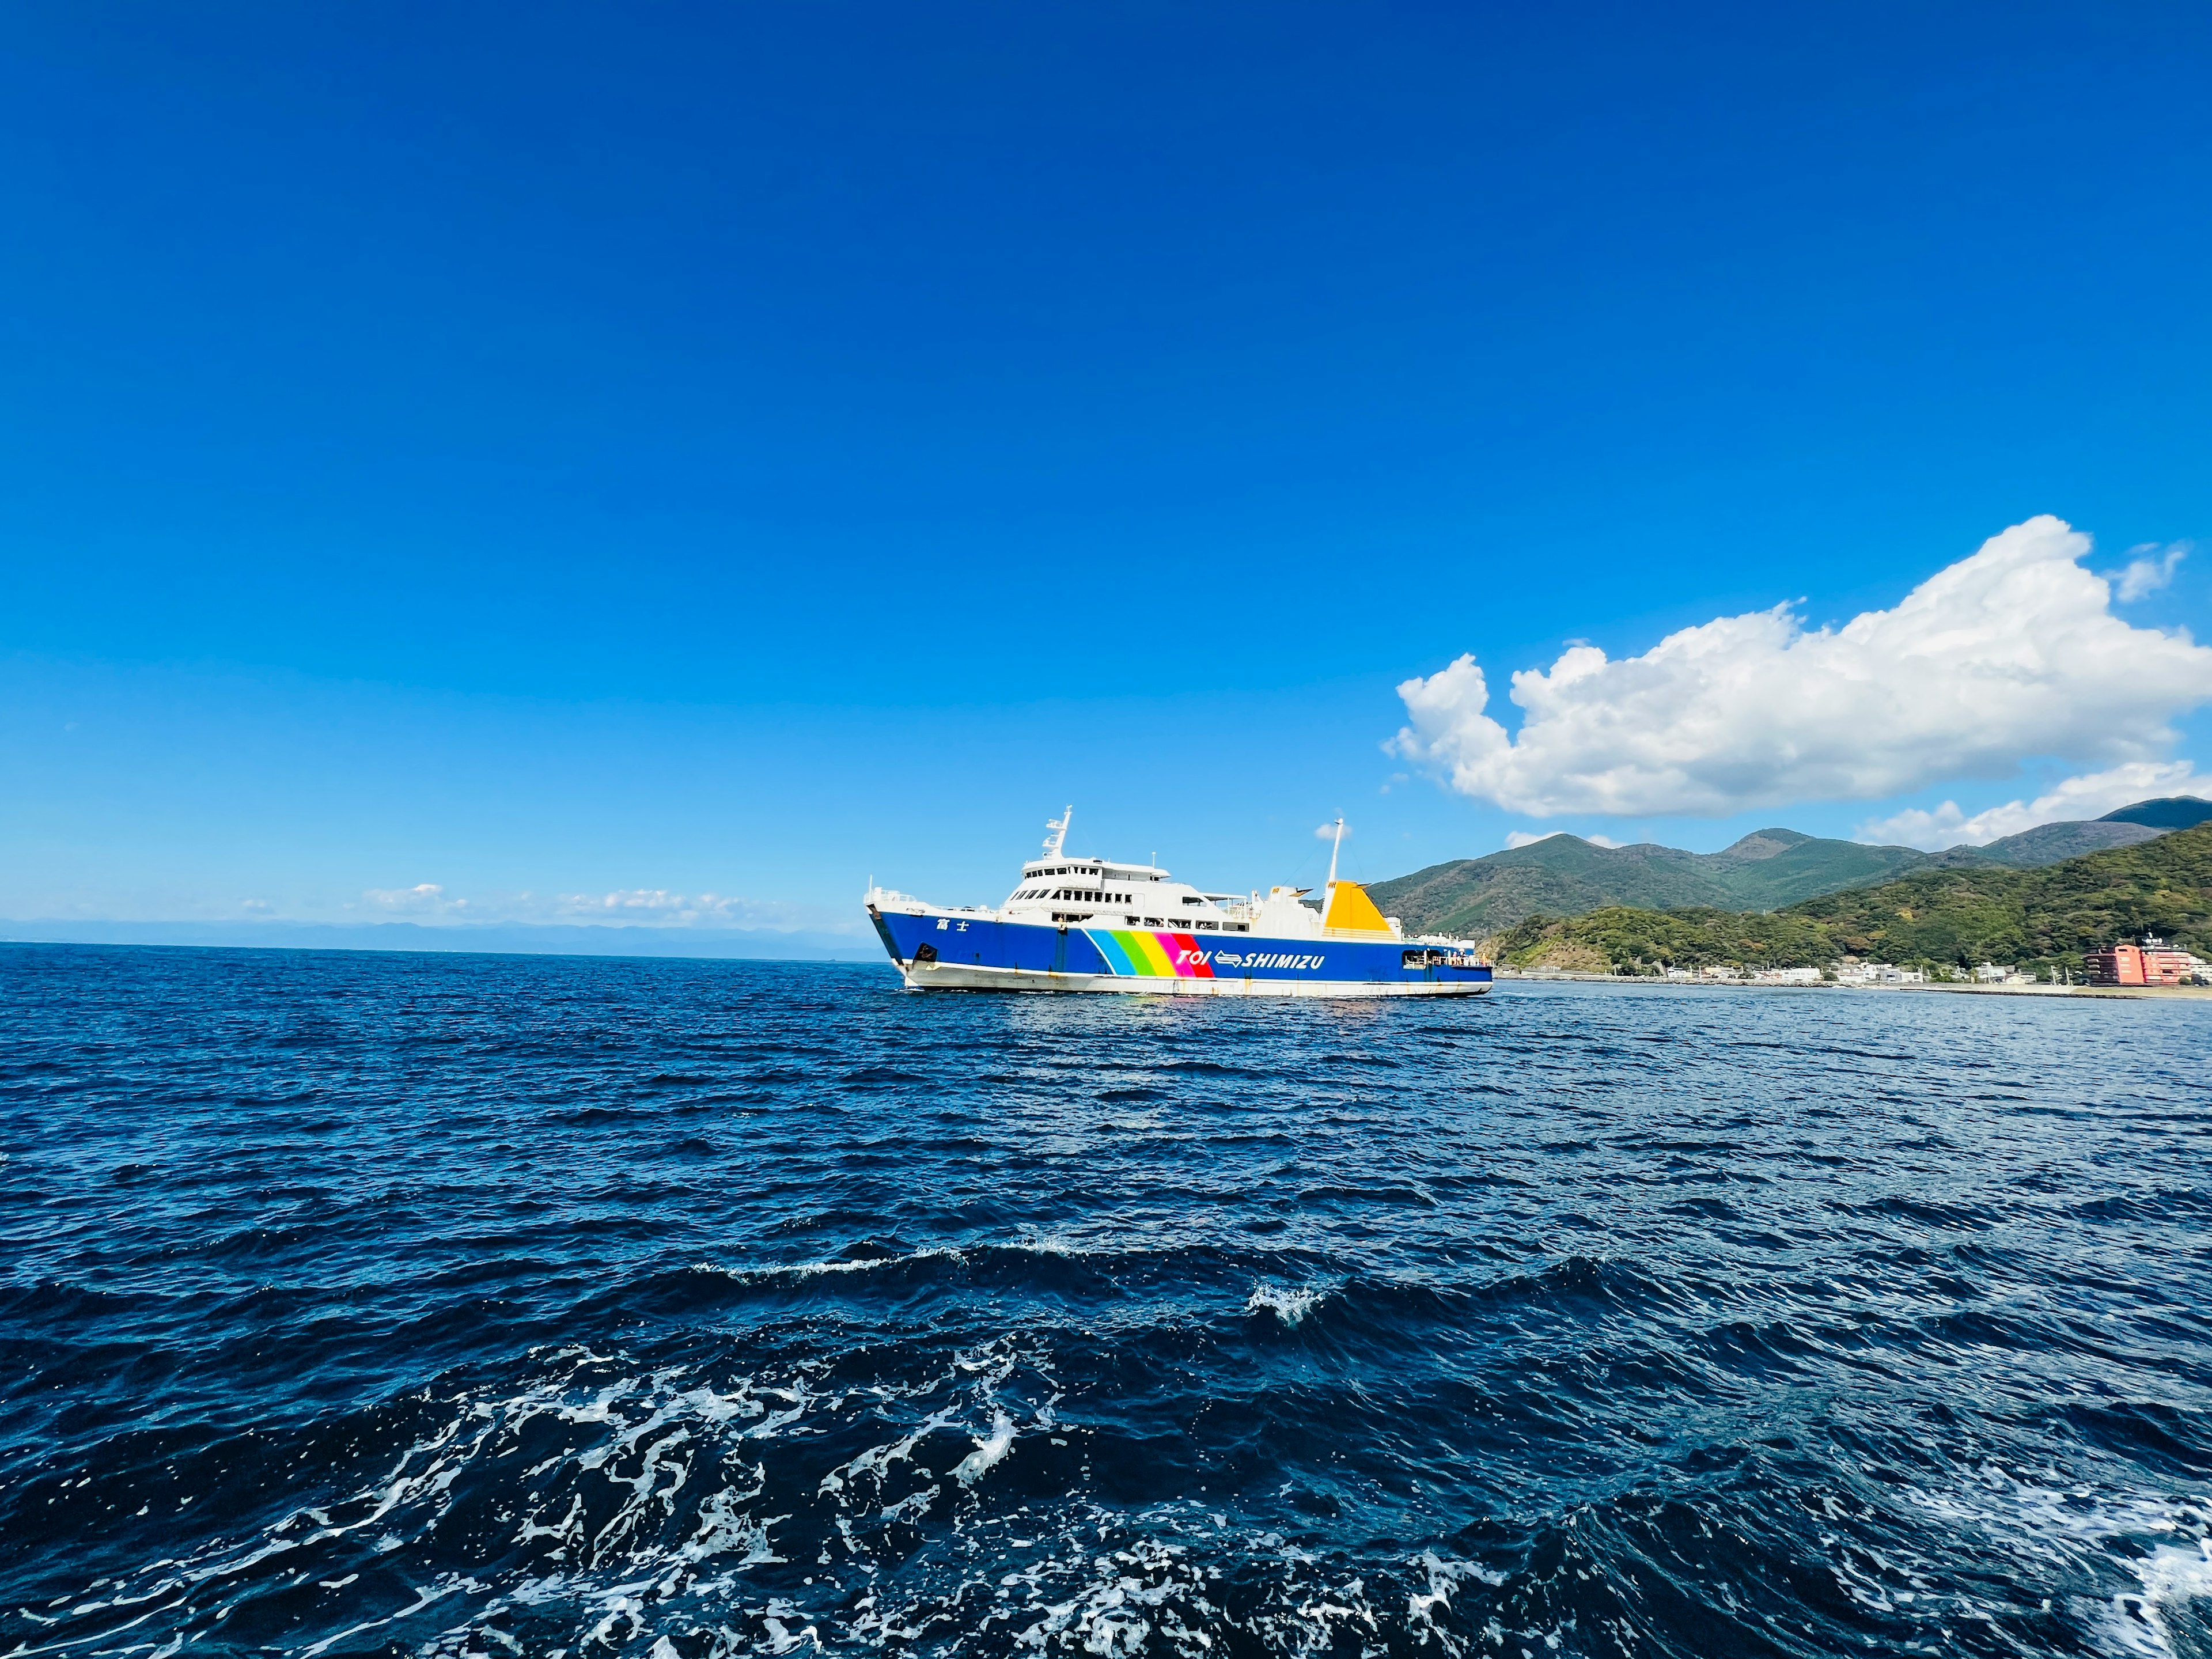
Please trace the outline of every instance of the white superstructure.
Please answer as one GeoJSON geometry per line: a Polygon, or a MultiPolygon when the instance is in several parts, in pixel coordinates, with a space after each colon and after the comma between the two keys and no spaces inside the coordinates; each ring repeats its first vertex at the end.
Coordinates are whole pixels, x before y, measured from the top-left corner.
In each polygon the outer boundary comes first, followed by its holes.
{"type": "MultiPolygon", "coordinates": [[[[1060,819],[1050,821],[1042,857],[1025,861],[1018,884],[999,906],[933,907],[893,890],[871,889],[868,904],[915,915],[953,915],[1000,921],[1173,930],[1197,934],[1254,934],[1276,939],[1320,939],[1323,934],[1321,908],[1304,902],[1313,889],[1279,885],[1243,894],[1203,891],[1156,866],[1065,856],[1063,850],[1073,811],[1069,806],[1060,819]]],[[[1396,918],[1387,918],[1390,938],[1403,937],[1396,918]]],[[[1334,887],[1334,860],[1324,894],[1334,887]]]]}

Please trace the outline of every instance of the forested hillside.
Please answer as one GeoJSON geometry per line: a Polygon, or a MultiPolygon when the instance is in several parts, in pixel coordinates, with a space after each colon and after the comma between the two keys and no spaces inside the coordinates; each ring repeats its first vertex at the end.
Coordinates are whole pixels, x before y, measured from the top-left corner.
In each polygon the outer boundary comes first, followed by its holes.
{"type": "Polygon", "coordinates": [[[1400,917],[1409,932],[1483,938],[1534,916],[1578,916],[1608,906],[1662,909],[1771,910],[1832,892],[1864,887],[1915,871],[1995,865],[2026,871],[2142,842],[2212,819],[2212,803],[2189,796],[2139,801],[2097,820],[2050,823],[1979,847],[1961,845],[1937,853],[1810,836],[1780,827],[1756,830],[1716,854],[1697,854],[1649,842],[1610,848],[1564,833],[1480,858],[1457,860],[1368,886],[1384,913],[1400,917]]]}
{"type": "Polygon", "coordinates": [[[1623,971],[1729,964],[1748,967],[1823,966],[1845,955],[1903,964],[1960,965],[1990,962],[2079,969],[2083,951],[2150,931],[2200,955],[2212,957],[2212,824],[2027,872],[1984,865],[1923,870],[1881,885],[1820,896],[1770,915],[1735,914],[1708,907],[1662,910],[1613,906],[1563,921],[1535,915],[1494,936],[1490,949],[1500,962],[1623,971]]]}

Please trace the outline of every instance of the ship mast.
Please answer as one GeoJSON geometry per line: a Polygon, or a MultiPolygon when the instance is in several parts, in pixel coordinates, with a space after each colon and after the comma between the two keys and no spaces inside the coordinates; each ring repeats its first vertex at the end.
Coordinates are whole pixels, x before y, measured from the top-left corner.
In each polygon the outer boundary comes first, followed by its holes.
{"type": "Polygon", "coordinates": [[[1345,819],[1340,815],[1335,823],[1330,867],[1323,895],[1322,915],[1325,922],[1333,897],[1334,888],[1337,882],[1339,857],[1345,829],[1345,819]]]}
{"type": "Polygon", "coordinates": [[[1048,833],[1043,842],[1043,850],[1046,857],[1057,859],[1062,856],[1065,841],[1069,825],[1072,822],[1073,808],[1071,804],[1064,808],[1063,816],[1058,820],[1048,820],[1047,827],[1048,833]]]}

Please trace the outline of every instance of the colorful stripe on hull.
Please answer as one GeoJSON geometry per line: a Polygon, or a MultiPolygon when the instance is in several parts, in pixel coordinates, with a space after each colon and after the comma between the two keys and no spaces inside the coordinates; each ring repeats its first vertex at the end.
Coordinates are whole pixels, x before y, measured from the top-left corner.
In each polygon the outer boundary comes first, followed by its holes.
{"type": "Polygon", "coordinates": [[[1118,975],[1147,977],[1213,977],[1213,971],[1194,935],[1163,931],[1086,929],[1082,931],[1097,948],[1112,972],[1118,975]]]}

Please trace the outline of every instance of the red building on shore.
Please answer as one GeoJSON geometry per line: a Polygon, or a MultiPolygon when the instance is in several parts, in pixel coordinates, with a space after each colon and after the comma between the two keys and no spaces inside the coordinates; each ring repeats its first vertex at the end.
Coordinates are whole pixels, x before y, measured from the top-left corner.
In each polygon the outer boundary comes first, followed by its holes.
{"type": "Polygon", "coordinates": [[[2084,954],[2085,980],[2091,985],[2135,986],[2166,986],[2187,983],[2197,963],[2191,953],[2168,948],[2156,936],[2146,936],[2142,944],[2123,943],[2084,954]]]}

